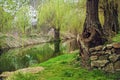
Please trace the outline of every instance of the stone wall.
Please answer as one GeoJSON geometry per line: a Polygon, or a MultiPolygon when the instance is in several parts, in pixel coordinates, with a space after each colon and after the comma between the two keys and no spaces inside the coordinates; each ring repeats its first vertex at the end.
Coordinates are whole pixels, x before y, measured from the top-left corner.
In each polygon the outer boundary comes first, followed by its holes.
{"type": "Polygon", "coordinates": [[[102,46],[98,46],[93,48],[90,48],[89,50],[91,54],[90,57],[91,63],[91,67],[94,68],[95,68],[109,72],[113,72],[120,71],[120,43],[115,43],[113,44],[106,45],[102,46]]]}

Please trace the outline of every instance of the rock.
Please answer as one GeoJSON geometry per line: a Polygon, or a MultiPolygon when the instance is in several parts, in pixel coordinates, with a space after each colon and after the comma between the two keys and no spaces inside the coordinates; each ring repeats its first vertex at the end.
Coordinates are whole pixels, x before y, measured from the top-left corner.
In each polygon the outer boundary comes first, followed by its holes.
{"type": "Polygon", "coordinates": [[[115,43],[114,42],[113,47],[116,49],[120,48],[120,43],[115,43]]]}
{"type": "Polygon", "coordinates": [[[108,48],[106,46],[103,46],[102,50],[104,51],[108,48]]]}
{"type": "Polygon", "coordinates": [[[95,51],[95,48],[91,48],[89,49],[90,53],[91,53],[95,51]]]}
{"type": "Polygon", "coordinates": [[[118,60],[119,56],[120,55],[114,54],[113,54],[109,56],[110,61],[114,62],[118,60]]]}
{"type": "Polygon", "coordinates": [[[97,60],[99,58],[96,56],[92,56],[91,55],[90,60],[97,60]]]}
{"type": "Polygon", "coordinates": [[[106,70],[105,71],[114,73],[115,71],[113,64],[114,63],[110,63],[102,70],[106,70]]]}
{"type": "Polygon", "coordinates": [[[22,73],[30,73],[34,74],[39,72],[45,69],[42,67],[31,67],[29,68],[19,69],[19,70],[11,72],[3,72],[0,76],[1,77],[6,78],[13,75],[14,74],[19,72],[22,73]]]}
{"type": "Polygon", "coordinates": [[[103,46],[99,46],[95,47],[95,50],[98,51],[102,50],[103,46]]]}
{"type": "Polygon", "coordinates": [[[115,53],[116,52],[114,48],[111,49],[112,53],[115,53]]]}
{"type": "Polygon", "coordinates": [[[103,56],[99,56],[99,60],[107,60],[108,59],[108,55],[101,55],[103,56]]]}
{"type": "Polygon", "coordinates": [[[110,50],[114,47],[113,46],[112,44],[108,44],[107,46],[106,44],[106,48],[109,50],[110,50]]]}
{"type": "Polygon", "coordinates": [[[112,54],[112,51],[111,50],[107,50],[106,52],[105,50],[105,54],[112,54]]]}
{"type": "Polygon", "coordinates": [[[97,52],[92,52],[91,55],[93,55],[97,54],[97,52]]]}
{"type": "Polygon", "coordinates": [[[115,71],[120,71],[120,60],[116,62],[114,66],[114,68],[117,70],[115,71]]]}
{"type": "Polygon", "coordinates": [[[106,66],[104,65],[110,61],[106,60],[98,60],[96,61],[92,61],[91,63],[91,67],[101,67],[106,66]]]}
{"type": "Polygon", "coordinates": [[[101,54],[105,54],[105,51],[100,51],[97,53],[101,54]]]}

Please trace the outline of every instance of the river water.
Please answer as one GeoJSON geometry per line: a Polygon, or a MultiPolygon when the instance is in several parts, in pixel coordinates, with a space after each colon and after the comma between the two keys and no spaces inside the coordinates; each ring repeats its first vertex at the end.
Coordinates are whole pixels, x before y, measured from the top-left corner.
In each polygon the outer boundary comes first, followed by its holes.
{"type": "MultiPolygon", "coordinates": [[[[1,72],[8,71],[12,71],[23,68],[27,67],[32,66],[35,64],[38,64],[47,60],[58,55],[61,55],[59,54],[54,54],[54,47],[53,43],[42,43],[44,44],[34,45],[33,45],[26,47],[11,49],[2,53],[2,55],[0,57],[0,70],[1,72]]],[[[61,54],[64,53],[68,53],[69,49],[68,51],[69,48],[68,45],[69,41],[68,44],[66,41],[64,44],[63,42],[60,46],[61,54]]]]}
{"type": "Polygon", "coordinates": [[[44,61],[52,57],[53,55],[53,50],[54,52],[53,47],[53,45],[48,43],[44,44],[37,45],[26,47],[25,48],[23,47],[21,48],[11,49],[7,51],[6,51],[3,53],[2,54],[0,57],[0,71],[9,71],[18,69],[30,66],[34,64],[36,64],[44,61]]]}

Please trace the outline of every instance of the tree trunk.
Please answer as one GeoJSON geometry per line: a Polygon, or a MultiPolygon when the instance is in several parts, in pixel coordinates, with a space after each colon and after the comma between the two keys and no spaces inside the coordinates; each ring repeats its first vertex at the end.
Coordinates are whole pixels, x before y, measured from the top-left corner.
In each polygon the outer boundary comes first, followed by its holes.
{"type": "Polygon", "coordinates": [[[55,28],[54,29],[54,53],[59,53],[60,51],[60,29],[58,28],[59,29],[55,28]]]}
{"type": "Polygon", "coordinates": [[[87,0],[86,5],[86,17],[84,25],[84,28],[82,34],[79,38],[78,41],[80,49],[80,53],[82,62],[82,66],[88,68],[90,68],[90,64],[89,60],[90,62],[89,55],[90,55],[89,50],[90,47],[94,47],[100,45],[102,45],[104,42],[103,37],[103,33],[102,29],[98,16],[98,6],[99,0],[87,0]]]}
{"type": "Polygon", "coordinates": [[[88,46],[87,48],[83,40],[82,35],[78,35],[77,38],[77,40],[80,52],[79,55],[81,58],[81,66],[87,69],[90,69],[90,54],[88,48],[88,46]]]}
{"type": "Polygon", "coordinates": [[[103,8],[104,12],[104,26],[103,26],[105,34],[107,37],[111,37],[117,33],[118,33],[119,29],[118,18],[118,9],[117,11],[118,7],[118,6],[117,2],[116,4],[114,0],[104,0],[103,8]]]}
{"type": "Polygon", "coordinates": [[[98,6],[99,0],[87,0],[87,2],[86,6],[87,4],[86,8],[87,6],[86,13],[86,17],[84,25],[84,30],[83,28],[82,36],[84,40],[87,47],[94,47],[100,45],[104,43],[103,38],[103,33],[102,29],[98,16],[98,6]]]}

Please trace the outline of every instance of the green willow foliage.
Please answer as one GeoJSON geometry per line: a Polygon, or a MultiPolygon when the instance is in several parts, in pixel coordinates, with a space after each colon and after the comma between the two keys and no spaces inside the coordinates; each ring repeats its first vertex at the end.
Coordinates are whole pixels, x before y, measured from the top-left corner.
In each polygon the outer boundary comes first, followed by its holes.
{"type": "MultiPolygon", "coordinates": [[[[23,27],[23,23],[26,27],[27,23],[26,22],[27,20],[25,15],[24,18],[26,19],[23,19],[23,12],[22,14],[23,10],[21,12],[21,6],[23,9],[23,6],[27,5],[29,1],[30,0],[16,0],[18,1],[14,0],[0,0],[0,32],[6,32],[4,33],[9,32],[11,32],[11,30],[14,31],[16,27],[18,27],[16,28],[21,28],[18,30],[22,30],[22,32],[24,28],[23,27]],[[14,20],[16,15],[20,15],[18,16],[22,18],[19,18],[19,23],[16,24],[18,25],[16,26],[12,23],[14,23],[14,20]]],[[[25,10],[24,13],[26,14],[25,10]]]]}
{"type": "Polygon", "coordinates": [[[48,27],[59,27],[63,30],[77,30],[77,32],[82,31],[82,27],[84,22],[85,16],[85,10],[83,6],[85,2],[84,0],[81,1],[77,3],[65,2],[63,1],[65,0],[51,0],[49,1],[44,4],[40,5],[40,7],[38,9],[39,13],[38,11],[39,25],[42,26],[44,24],[48,24],[48,27]]]}
{"type": "MultiPolygon", "coordinates": [[[[67,0],[67,2],[66,2],[63,0],[40,0],[41,4],[40,3],[38,9],[37,7],[38,13],[38,20],[37,29],[38,29],[42,26],[47,25],[49,27],[61,27],[59,28],[63,31],[69,31],[73,33],[76,32],[82,32],[83,25],[85,20],[86,12],[85,8],[86,4],[86,0],[77,0],[80,2],[71,2],[74,0],[67,0]]],[[[29,18],[27,13],[29,8],[28,7],[29,0],[17,0],[17,2],[14,2],[13,0],[0,0],[0,32],[6,32],[11,30],[15,30],[16,29],[23,33],[25,33],[28,29],[32,28],[31,27],[29,23],[29,18]],[[13,11],[14,15],[10,12],[10,13],[5,12],[4,9],[5,8],[9,10],[13,11]],[[2,6],[5,2],[6,1],[7,1],[8,6],[2,6]],[[18,6],[17,3],[18,2],[20,2],[21,6],[18,6]],[[17,19],[14,18],[17,17],[17,19]]],[[[102,25],[104,24],[104,19],[103,10],[99,8],[99,18],[102,25]]],[[[104,0],[100,0],[100,1],[99,5],[102,6],[104,0]]],[[[119,4],[120,2],[120,0],[115,0],[115,2],[119,4]]],[[[120,22],[120,18],[118,18],[119,20],[119,24],[120,22]]],[[[117,7],[119,7],[118,10],[120,9],[120,6],[117,7]]],[[[120,14],[117,15],[120,17],[120,14]]],[[[112,0],[108,0],[110,1],[112,0]]]]}
{"type": "Polygon", "coordinates": [[[26,32],[26,29],[30,27],[29,21],[30,19],[29,12],[28,14],[29,10],[29,6],[25,6],[21,7],[19,11],[17,11],[15,20],[14,21],[14,27],[21,32],[24,33],[26,32]]]}
{"type": "Polygon", "coordinates": [[[4,11],[2,7],[0,7],[0,32],[8,32],[6,31],[10,30],[13,17],[8,13],[4,11]]]}

